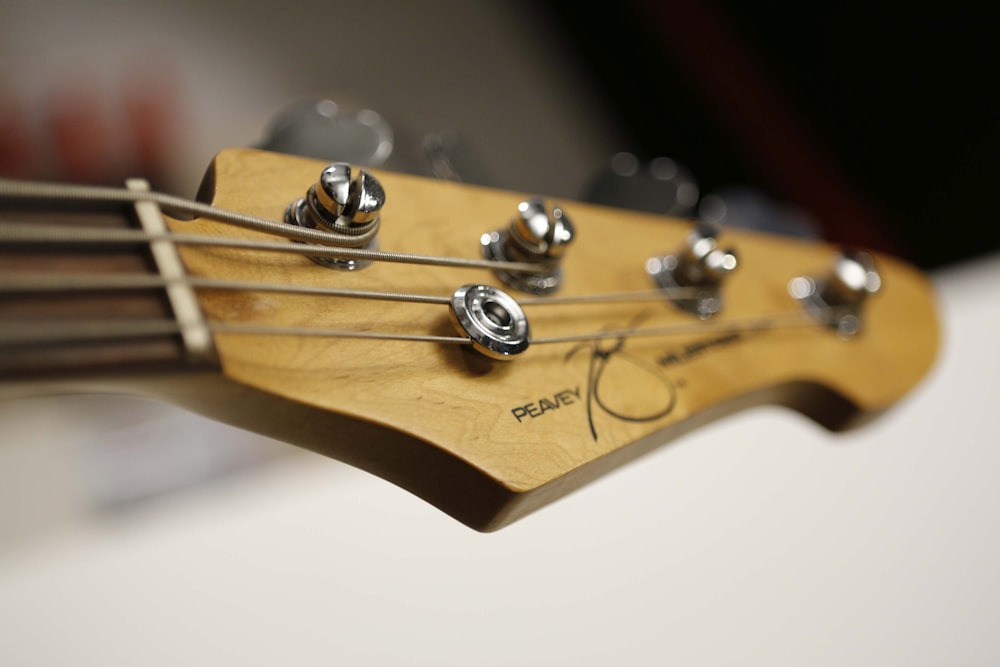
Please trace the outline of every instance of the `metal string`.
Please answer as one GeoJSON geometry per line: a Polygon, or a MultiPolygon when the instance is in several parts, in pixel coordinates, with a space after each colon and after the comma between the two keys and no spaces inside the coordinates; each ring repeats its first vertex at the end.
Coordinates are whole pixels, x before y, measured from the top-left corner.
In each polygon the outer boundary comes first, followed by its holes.
{"type": "MultiPolygon", "coordinates": [[[[290,293],[366,299],[448,304],[451,297],[408,293],[384,292],[314,286],[234,281],[192,277],[171,281],[158,276],[139,274],[101,276],[86,274],[37,274],[19,273],[0,274],[0,292],[98,291],[133,290],[163,288],[174,282],[185,284],[198,289],[290,293]]],[[[700,288],[677,287],[638,291],[558,297],[530,297],[517,300],[521,306],[584,304],[658,301],[666,299],[698,299],[704,291],[700,288]]]]}
{"type": "MultiPolygon", "coordinates": [[[[18,223],[0,223],[0,243],[66,244],[144,244],[156,241],[167,240],[179,245],[217,247],[335,258],[465,268],[499,269],[516,272],[538,272],[541,266],[519,262],[502,262],[484,259],[431,256],[343,247],[230,238],[184,233],[151,234],[140,230],[121,229],[79,228],[68,226],[18,223]]],[[[287,225],[291,229],[302,229],[287,225]]]]}
{"type": "Polygon", "coordinates": [[[127,291],[164,288],[173,283],[185,284],[197,289],[286,293],[390,301],[438,304],[448,305],[450,297],[429,295],[358,290],[316,286],[219,280],[209,278],[193,277],[177,280],[168,280],[158,276],[139,274],[99,276],[82,274],[46,275],[17,273],[13,274],[0,274],[0,293],[33,293],[67,291],[71,292],[90,291],[127,291]]]}
{"type": "MultiPolygon", "coordinates": [[[[181,233],[152,234],[139,230],[88,228],[54,225],[0,223],[0,242],[17,243],[145,244],[165,239],[177,244],[232,248],[338,258],[443,266],[537,272],[544,269],[539,264],[418,255],[340,247],[294,244],[181,233]]],[[[0,198],[20,198],[113,203],[154,202],[165,211],[203,217],[257,231],[299,241],[336,244],[345,241],[341,234],[297,227],[161,193],[113,188],[0,180],[0,198]]],[[[115,338],[144,337],[177,333],[180,325],[170,320],[123,321],[96,320],[70,323],[0,325],[0,344],[52,343],[115,338]]],[[[532,345],[590,341],[610,338],[663,336],[710,331],[733,331],[823,324],[798,310],[750,320],[701,322],[532,339],[532,345]]],[[[166,286],[170,282],[158,276],[47,276],[17,274],[0,276],[0,292],[16,292],[149,289],[166,286]]],[[[449,305],[451,297],[293,285],[281,285],[188,277],[182,280],[194,288],[276,292],[449,305]]],[[[237,323],[208,322],[214,333],[396,340],[470,344],[470,338],[336,330],[237,323]]],[[[559,297],[522,298],[521,305],[585,304],[699,298],[705,291],[699,288],[680,287],[641,291],[559,297]]]]}
{"type": "MultiPolygon", "coordinates": [[[[170,320],[91,320],[59,323],[0,324],[0,345],[22,345],[82,342],[105,339],[138,338],[175,334],[180,330],[179,324],[170,320]]],[[[554,344],[618,338],[658,337],[709,332],[734,332],[824,326],[826,318],[813,318],[801,311],[788,311],[762,317],[702,322],[688,322],[672,325],[600,331],[582,334],[530,339],[531,345],[554,344]]],[[[230,334],[331,338],[371,339],[460,344],[472,344],[468,337],[339,330],[307,327],[295,327],[210,321],[207,326],[213,333],[230,334]]]]}
{"type": "MultiPolygon", "coordinates": [[[[72,226],[19,223],[1,223],[0,228],[0,243],[75,244],[147,244],[164,239],[180,245],[208,246],[333,258],[512,271],[537,272],[546,268],[540,264],[469,258],[440,257],[353,248],[294,244],[181,233],[151,234],[142,230],[124,229],[82,228],[72,226]]],[[[154,202],[164,210],[200,216],[258,231],[297,240],[324,243],[337,243],[354,238],[332,232],[307,229],[228,210],[157,192],[116,188],[33,182],[0,179],[0,197],[114,203],[154,202]]],[[[526,298],[521,301],[522,305],[586,303],[698,298],[704,293],[700,288],[678,287],[642,292],[566,297],[526,298]]],[[[62,287],[41,287],[54,284],[39,279],[37,289],[87,289],[88,280],[66,277],[73,284],[62,287]]],[[[299,288],[269,287],[259,284],[245,290],[303,292],[299,288]]],[[[107,289],[129,289],[127,284],[107,283],[107,289]]],[[[431,299],[438,303],[438,298],[409,295],[404,300],[431,299]]],[[[29,289],[25,280],[18,282],[20,292],[29,289]]],[[[221,281],[214,286],[218,289],[245,289],[240,287],[223,287],[221,281]]],[[[196,278],[188,281],[193,286],[210,287],[206,282],[196,286],[196,278]]],[[[358,298],[379,298],[358,291],[358,298]]],[[[330,295],[353,296],[343,290],[330,295]]],[[[9,286],[14,278],[5,277],[9,286]]]]}
{"type": "Polygon", "coordinates": [[[329,245],[323,246],[289,244],[220,238],[186,234],[153,235],[137,230],[80,229],[64,226],[0,224],[0,241],[42,243],[146,243],[165,238],[184,245],[207,245],[338,258],[466,268],[487,268],[507,271],[535,273],[546,268],[541,264],[419,255],[341,247],[336,244],[352,242],[357,238],[333,232],[314,230],[224,209],[162,193],[115,188],[31,182],[0,179],[0,198],[117,203],[153,202],[166,212],[198,216],[289,239],[329,245]]]}

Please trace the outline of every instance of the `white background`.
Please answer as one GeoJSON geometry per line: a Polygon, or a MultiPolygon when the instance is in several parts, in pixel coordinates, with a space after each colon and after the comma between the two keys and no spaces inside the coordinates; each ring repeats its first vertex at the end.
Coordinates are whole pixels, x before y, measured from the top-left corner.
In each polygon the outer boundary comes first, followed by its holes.
{"type": "MultiPolygon", "coordinates": [[[[4,664],[174,665],[178,664],[539,665],[627,664],[912,665],[997,664],[1000,647],[995,631],[1000,618],[998,449],[995,432],[1000,311],[1000,259],[938,276],[945,345],[929,379],[895,409],[860,431],[831,435],[785,409],[759,409],[727,419],[681,439],[495,534],[477,534],[388,483],[315,455],[296,454],[116,513],[90,513],[42,533],[9,542],[0,555],[0,651],[4,664]]],[[[55,401],[9,403],[4,423],[21,427],[21,441],[49,451],[55,401]]],[[[220,427],[165,409],[159,416],[179,439],[220,427]]],[[[226,429],[217,440],[243,439],[244,434],[226,429]]]]}

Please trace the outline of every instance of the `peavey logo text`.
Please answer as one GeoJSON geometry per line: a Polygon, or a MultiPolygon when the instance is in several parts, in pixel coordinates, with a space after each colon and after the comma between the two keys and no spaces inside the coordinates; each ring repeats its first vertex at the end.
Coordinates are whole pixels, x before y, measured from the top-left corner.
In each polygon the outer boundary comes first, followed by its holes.
{"type": "Polygon", "coordinates": [[[536,419],[551,411],[581,402],[585,408],[587,421],[593,440],[599,440],[594,418],[600,413],[619,421],[632,422],[648,422],[658,420],[670,414],[676,406],[678,385],[662,369],[678,366],[712,351],[740,343],[749,338],[752,332],[735,330],[709,338],[693,342],[649,360],[624,350],[629,334],[584,342],[571,349],[564,358],[567,362],[579,354],[587,359],[587,382],[582,394],[580,386],[555,392],[534,402],[520,405],[510,410],[520,424],[526,419],[536,419]],[[637,413],[633,407],[617,404],[615,393],[605,386],[604,380],[610,373],[609,369],[616,370],[619,376],[623,370],[647,388],[646,405],[637,413]]]}
{"type": "Polygon", "coordinates": [[[580,387],[578,386],[572,389],[565,389],[555,393],[551,397],[544,397],[535,402],[512,408],[511,412],[519,423],[525,418],[529,418],[534,419],[542,416],[547,412],[556,410],[564,406],[571,405],[580,400],[580,387]]]}

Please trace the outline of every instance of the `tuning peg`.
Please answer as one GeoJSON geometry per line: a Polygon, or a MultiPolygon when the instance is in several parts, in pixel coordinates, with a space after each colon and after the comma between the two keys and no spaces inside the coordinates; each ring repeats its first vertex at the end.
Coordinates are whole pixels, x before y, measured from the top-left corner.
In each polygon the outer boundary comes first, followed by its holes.
{"type": "Polygon", "coordinates": [[[618,152],[589,179],[582,196],[583,200],[611,207],[648,212],[682,218],[691,216],[699,197],[699,188],[690,170],[675,160],[662,155],[646,162],[630,152],[618,152]]]}
{"type": "Polygon", "coordinates": [[[470,284],[462,286],[454,292],[450,304],[450,318],[459,333],[468,336],[475,350],[493,359],[507,360],[525,351],[529,347],[530,332],[527,318],[517,301],[503,291],[491,286],[470,284]]]}
{"type": "MultiPolygon", "coordinates": [[[[368,172],[362,169],[353,170],[348,163],[333,163],[322,171],[317,183],[311,186],[303,198],[293,201],[286,210],[285,222],[299,226],[331,232],[340,236],[342,246],[374,250],[378,249],[377,233],[379,224],[379,213],[385,202],[385,193],[379,181],[368,172]]],[[[354,271],[371,263],[361,260],[320,257],[310,257],[316,262],[328,267],[354,271]]]]}
{"type": "Polygon", "coordinates": [[[827,325],[842,335],[848,337],[856,335],[862,328],[861,308],[867,298],[881,289],[882,282],[871,255],[865,251],[845,250],[835,255],[829,274],[819,279],[808,277],[795,277],[789,284],[789,291],[793,298],[799,301],[813,318],[827,325]]]}
{"type": "Polygon", "coordinates": [[[334,163],[323,170],[317,185],[310,189],[310,196],[315,196],[321,218],[317,223],[323,226],[335,226],[339,223],[345,223],[349,226],[364,225],[374,220],[385,202],[384,190],[378,180],[365,170],[360,169],[352,176],[351,166],[345,163],[334,163]],[[323,223],[333,218],[332,225],[323,223]]]}
{"type": "Polygon", "coordinates": [[[821,237],[818,223],[804,209],[774,199],[762,191],[748,186],[730,186],[713,192],[703,197],[697,205],[697,218],[707,223],[731,229],[738,228],[810,239],[817,239],[821,237]]]}
{"type": "Polygon", "coordinates": [[[331,99],[305,99],[296,102],[282,110],[272,121],[267,135],[257,146],[262,149],[320,159],[335,159],[370,167],[382,167],[393,154],[394,137],[392,128],[380,114],[370,109],[351,109],[343,108],[331,99]]]}
{"type": "Polygon", "coordinates": [[[540,266],[538,273],[521,273],[497,270],[496,274],[503,282],[519,290],[541,295],[553,292],[562,284],[562,272],[558,262],[574,238],[575,232],[573,224],[560,206],[547,207],[543,199],[536,198],[519,203],[516,215],[506,230],[500,230],[482,235],[480,240],[484,257],[491,260],[536,263],[540,266]]]}
{"type": "Polygon", "coordinates": [[[423,138],[420,145],[424,172],[437,179],[483,185],[491,185],[495,180],[485,162],[468,139],[453,129],[444,129],[426,134],[423,138]]]}
{"type": "Polygon", "coordinates": [[[720,249],[717,241],[718,229],[702,221],[686,238],[684,246],[677,254],[651,258],[646,264],[646,269],[658,286],[666,290],[677,288],[700,288],[696,297],[673,296],[668,293],[668,298],[679,308],[703,318],[711,317],[720,311],[722,305],[721,284],[726,277],[736,270],[739,263],[734,249],[720,249]]]}

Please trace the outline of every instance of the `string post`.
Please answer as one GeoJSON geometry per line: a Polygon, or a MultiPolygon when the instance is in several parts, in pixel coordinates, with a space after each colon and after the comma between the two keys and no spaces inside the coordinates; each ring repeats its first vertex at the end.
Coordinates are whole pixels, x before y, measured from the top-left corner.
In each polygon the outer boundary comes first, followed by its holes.
{"type": "Polygon", "coordinates": [[[563,209],[557,205],[549,207],[543,199],[537,198],[521,202],[518,206],[517,214],[506,229],[483,234],[480,239],[482,255],[488,260],[525,262],[538,266],[537,272],[516,272],[503,269],[494,270],[497,277],[509,286],[522,291],[539,295],[549,294],[557,290],[563,282],[563,274],[559,263],[575,236],[575,228],[563,209]]]}
{"type": "Polygon", "coordinates": [[[650,258],[646,263],[646,270],[653,280],[654,284],[666,293],[671,303],[681,310],[705,319],[716,315],[722,308],[721,286],[724,280],[735,271],[739,263],[734,249],[721,249],[718,243],[718,229],[713,225],[701,223],[687,236],[681,250],[674,254],[650,258]],[[684,287],[699,288],[700,294],[695,298],[677,298],[669,294],[675,289],[684,287]]]}
{"type": "MultiPolygon", "coordinates": [[[[310,186],[305,196],[290,203],[285,213],[285,222],[299,227],[327,232],[337,236],[336,244],[342,247],[374,251],[379,249],[377,234],[380,222],[380,212],[385,203],[385,192],[380,182],[370,173],[362,169],[354,170],[348,163],[332,163],[322,170],[317,183],[310,186]]],[[[321,265],[342,270],[356,270],[370,265],[372,261],[354,258],[338,258],[311,256],[313,260],[321,265]]]]}
{"type": "Polygon", "coordinates": [[[863,329],[862,306],[867,299],[881,289],[882,281],[871,255],[864,251],[845,249],[835,255],[827,275],[820,278],[805,276],[796,277],[789,282],[788,288],[791,296],[799,302],[812,319],[834,330],[847,339],[856,335],[863,329]]]}

